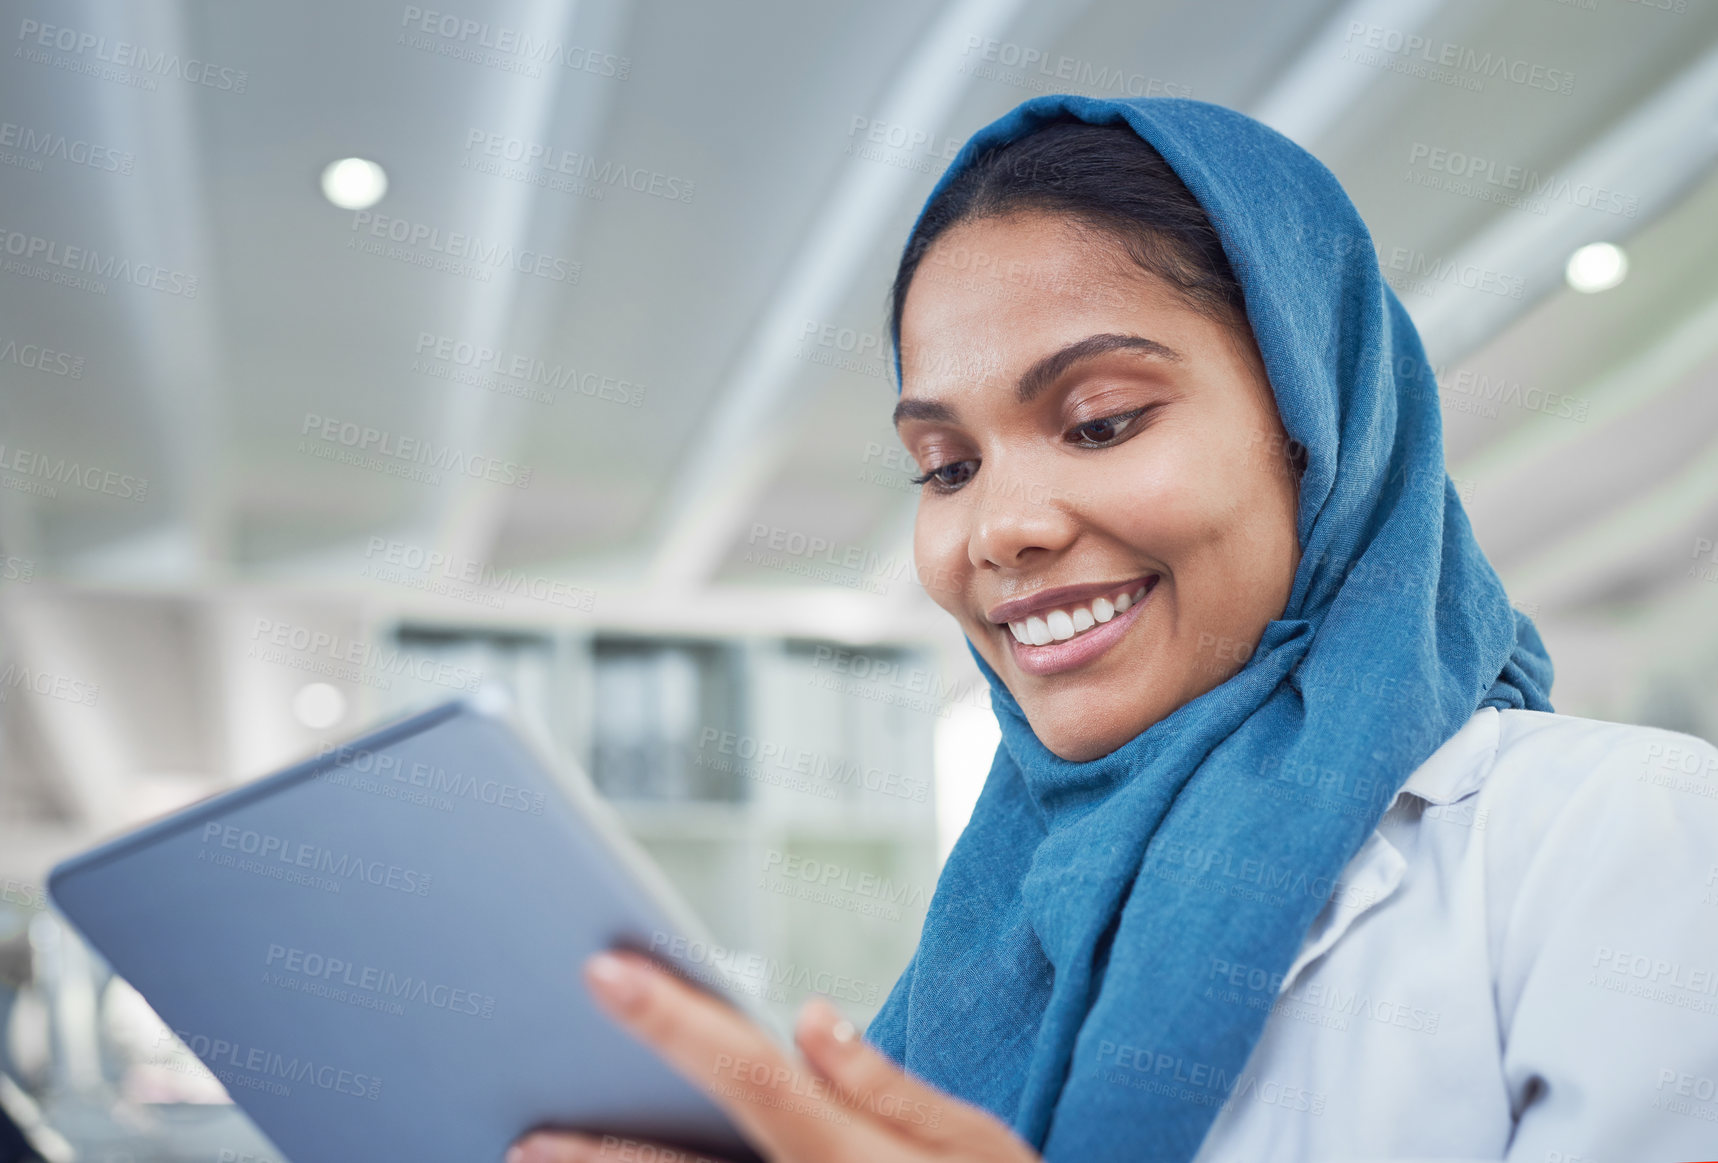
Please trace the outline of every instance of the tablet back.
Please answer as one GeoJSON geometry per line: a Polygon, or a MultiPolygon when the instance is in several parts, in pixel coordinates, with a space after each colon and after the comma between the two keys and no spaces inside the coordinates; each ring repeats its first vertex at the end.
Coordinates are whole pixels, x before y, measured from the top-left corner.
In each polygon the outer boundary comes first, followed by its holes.
{"type": "Polygon", "coordinates": [[[621,859],[585,810],[508,722],[461,701],[432,710],[288,770],[211,798],[62,864],[49,877],[49,896],[115,970],[135,987],[281,1151],[299,1163],[368,1163],[393,1158],[425,1163],[499,1163],[513,1138],[532,1126],[557,1125],[672,1142],[736,1160],[756,1159],[714,1104],[606,1018],[589,1000],[578,971],[586,956],[609,945],[697,950],[662,935],[686,936],[688,917],[621,859]]]}

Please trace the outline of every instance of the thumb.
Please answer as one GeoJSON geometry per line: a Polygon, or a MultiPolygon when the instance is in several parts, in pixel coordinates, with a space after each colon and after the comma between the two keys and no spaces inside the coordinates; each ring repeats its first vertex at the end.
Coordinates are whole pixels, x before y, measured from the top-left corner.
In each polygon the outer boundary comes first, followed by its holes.
{"type": "Polygon", "coordinates": [[[861,1039],[856,1028],[828,1002],[818,997],[806,1004],[796,1025],[795,1040],[809,1064],[832,1082],[840,1094],[840,1103],[907,1139],[930,1145],[960,1146],[964,1152],[984,1157],[984,1149],[1008,1144],[1010,1149],[999,1158],[1028,1160],[1036,1157],[1006,1125],[986,1112],[909,1075],[884,1054],[861,1039]]]}

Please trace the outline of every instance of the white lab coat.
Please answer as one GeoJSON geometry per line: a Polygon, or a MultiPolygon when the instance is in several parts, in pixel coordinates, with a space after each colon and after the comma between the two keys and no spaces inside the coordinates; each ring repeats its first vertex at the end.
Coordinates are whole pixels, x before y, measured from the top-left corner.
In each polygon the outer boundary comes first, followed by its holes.
{"type": "Polygon", "coordinates": [[[1563,715],[1483,708],[1412,775],[1351,863],[1281,983],[1213,958],[1211,986],[1238,1004],[1272,1005],[1265,1032],[1196,1157],[1196,1163],[1353,1163],[1376,1160],[1507,1160],[1511,1163],[1619,1163],[1718,1159],[1718,748],[1691,735],[1563,715]]]}

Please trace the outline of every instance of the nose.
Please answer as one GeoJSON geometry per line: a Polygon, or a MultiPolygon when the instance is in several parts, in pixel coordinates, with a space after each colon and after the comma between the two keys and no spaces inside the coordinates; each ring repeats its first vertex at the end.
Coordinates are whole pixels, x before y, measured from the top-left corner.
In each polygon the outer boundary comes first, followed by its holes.
{"type": "Polygon", "coordinates": [[[978,494],[972,509],[968,545],[969,559],[974,566],[1014,569],[1032,565],[1034,560],[1060,552],[1070,545],[1078,533],[1078,519],[1067,502],[1066,493],[1027,471],[1006,471],[991,457],[968,486],[978,494]]]}

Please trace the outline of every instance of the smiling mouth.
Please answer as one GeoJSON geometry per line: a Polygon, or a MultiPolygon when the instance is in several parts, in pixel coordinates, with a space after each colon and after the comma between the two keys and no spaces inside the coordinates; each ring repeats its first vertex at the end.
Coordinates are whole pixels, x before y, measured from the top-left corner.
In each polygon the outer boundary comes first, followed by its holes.
{"type": "Polygon", "coordinates": [[[1072,640],[1110,621],[1142,599],[1156,581],[1155,576],[1147,582],[1081,603],[1073,603],[1019,620],[1007,622],[1008,629],[1019,644],[1034,647],[1072,640]]]}

